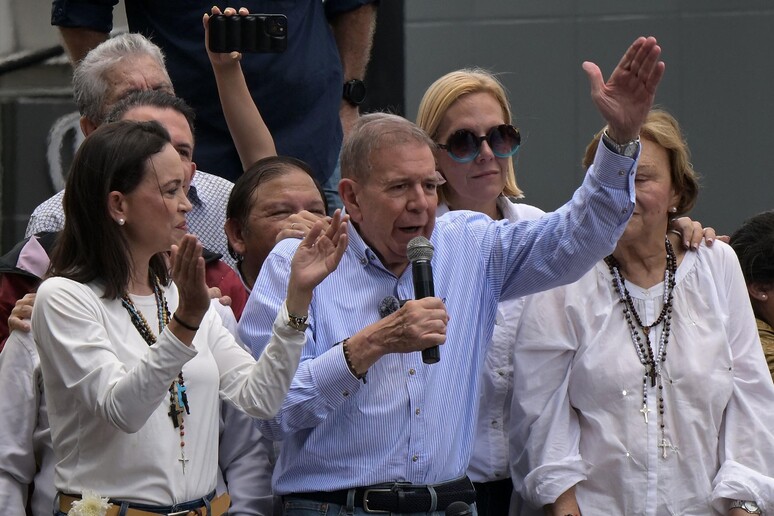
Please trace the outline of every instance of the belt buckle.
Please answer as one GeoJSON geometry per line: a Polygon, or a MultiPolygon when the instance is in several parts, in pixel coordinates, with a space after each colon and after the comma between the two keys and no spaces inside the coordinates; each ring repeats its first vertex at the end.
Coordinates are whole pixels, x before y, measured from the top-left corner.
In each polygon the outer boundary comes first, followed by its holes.
{"type": "Polygon", "coordinates": [[[373,492],[388,493],[392,492],[393,490],[389,488],[377,488],[373,489],[366,489],[363,494],[363,510],[368,513],[389,513],[392,511],[382,510],[378,510],[369,508],[368,503],[368,498],[369,494],[373,492]]]}

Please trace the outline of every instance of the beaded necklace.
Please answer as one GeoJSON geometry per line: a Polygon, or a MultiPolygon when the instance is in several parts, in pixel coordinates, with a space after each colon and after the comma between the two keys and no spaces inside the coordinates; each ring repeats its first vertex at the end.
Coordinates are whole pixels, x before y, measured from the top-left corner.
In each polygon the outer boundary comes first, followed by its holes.
{"type": "MultiPolygon", "coordinates": [[[[184,378],[181,370],[177,379],[169,386],[170,400],[170,409],[168,413],[172,421],[174,428],[178,429],[180,438],[181,459],[177,459],[181,462],[184,475],[186,464],[189,460],[185,456],[184,452],[185,442],[185,430],[183,413],[190,414],[184,378]]],[[[145,342],[150,346],[157,342],[157,338],[153,333],[149,324],[142,313],[138,310],[128,295],[124,294],[121,299],[123,307],[129,312],[131,320],[145,342]]],[[[169,323],[170,317],[169,309],[158,279],[154,276],[152,283],[157,310],[159,334],[163,331],[164,327],[169,323]]]]}
{"type": "Polygon", "coordinates": [[[620,263],[611,255],[604,259],[613,278],[613,285],[623,306],[623,313],[629,327],[630,335],[640,362],[644,368],[642,388],[643,398],[643,404],[640,411],[643,415],[645,424],[649,422],[648,413],[651,412],[648,406],[648,382],[651,388],[658,387],[658,420],[661,438],[658,446],[661,450],[663,459],[667,457],[667,448],[675,449],[666,438],[664,419],[664,409],[663,386],[661,371],[663,364],[666,360],[666,350],[670,334],[677,261],[673,248],[668,238],[665,238],[665,245],[667,256],[664,277],[663,308],[654,322],[649,325],[644,325],[635,307],[620,271],[620,263]],[[660,336],[657,350],[654,352],[649,336],[651,329],[663,323],[663,328],[660,336]],[[644,342],[640,335],[640,331],[644,337],[644,342]]]}

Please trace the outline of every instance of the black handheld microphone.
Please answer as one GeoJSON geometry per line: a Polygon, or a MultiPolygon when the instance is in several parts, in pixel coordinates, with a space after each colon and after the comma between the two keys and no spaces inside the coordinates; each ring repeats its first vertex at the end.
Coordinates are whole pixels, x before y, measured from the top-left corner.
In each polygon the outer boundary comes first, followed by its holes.
{"type": "Polygon", "coordinates": [[[448,505],[445,511],[445,516],[472,516],[472,511],[471,506],[462,501],[455,501],[448,505]]]}
{"type": "MultiPolygon", "coordinates": [[[[412,265],[413,282],[416,299],[421,299],[427,297],[435,297],[431,261],[434,252],[434,248],[429,240],[422,236],[418,236],[410,240],[407,247],[407,255],[412,265]]],[[[439,362],[440,358],[439,346],[433,346],[422,350],[422,356],[423,362],[427,364],[431,364],[439,362]]]]}

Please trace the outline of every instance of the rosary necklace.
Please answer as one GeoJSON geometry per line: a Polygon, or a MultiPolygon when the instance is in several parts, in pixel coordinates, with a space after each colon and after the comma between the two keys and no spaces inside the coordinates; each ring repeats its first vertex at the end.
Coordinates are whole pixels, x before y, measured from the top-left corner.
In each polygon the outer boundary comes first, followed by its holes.
{"type": "MultiPolygon", "coordinates": [[[[190,414],[184,378],[181,370],[177,379],[169,386],[170,400],[170,409],[168,413],[174,426],[179,432],[181,457],[178,459],[181,463],[185,475],[186,463],[190,460],[185,457],[184,449],[185,445],[185,431],[183,414],[190,414]]],[[[149,346],[155,344],[157,340],[144,316],[135,306],[126,293],[121,299],[123,307],[129,312],[132,323],[149,346]]],[[[153,287],[158,316],[159,335],[165,327],[169,323],[170,317],[168,306],[157,277],[153,277],[153,287]]]]}
{"type": "Polygon", "coordinates": [[[661,438],[658,446],[661,450],[663,458],[667,458],[667,448],[675,449],[666,438],[664,419],[664,409],[663,386],[661,371],[666,359],[666,350],[670,334],[677,261],[673,248],[667,237],[665,243],[667,257],[664,278],[663,307],[659,315],[654,322],[649,325],[644,324],[635,308],[631,297],[620,271],[620,264],[611,254],[604,259],[613,278],[613,285],[623,306],[623,313],[629,327],[630,335],[640,362],[644,368],[642,388],[643,396],[643,404],[640,411],[643,415],[645,424],[649,421],[648,414],[650,410],[648,406],[648,382],[651,388],[658,387],[658,420],[661,438]],[[651,329],[663,323],[663,325],[657,348],[654,352],[649,335],[651,329]],[[640,335],[640,331],[644,337],[644,342],[640,335]]]}

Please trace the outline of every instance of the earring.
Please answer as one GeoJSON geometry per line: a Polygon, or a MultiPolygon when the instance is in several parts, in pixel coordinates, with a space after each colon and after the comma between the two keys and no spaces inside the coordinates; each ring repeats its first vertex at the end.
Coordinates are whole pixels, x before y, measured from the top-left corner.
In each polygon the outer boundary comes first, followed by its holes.
{"type": "Polygon", "coordinates": [[[762,293],[760,296],[763,301],[767,300],[768,296],[766,295],[768,294],[762,293]]]}
{"type": "Polygon", "coordinates": [[[125,219],[123,218],[119,218],[117,221],[117,222],[119,226],[123,226],[125,223],[125,219]]]}
{"type": "Polygon", "coordinates": [[[676,213],[677,211],[677,207],[672,206],[669,210],[672,213],[676,213]]]}

